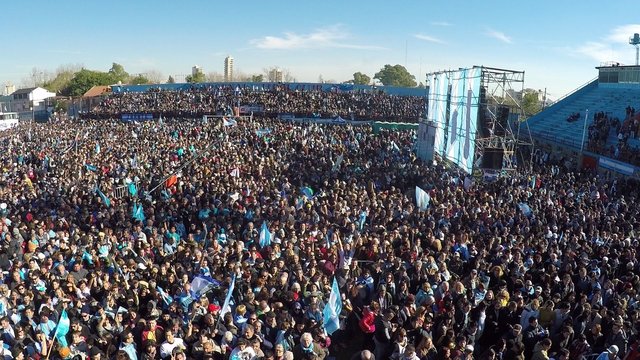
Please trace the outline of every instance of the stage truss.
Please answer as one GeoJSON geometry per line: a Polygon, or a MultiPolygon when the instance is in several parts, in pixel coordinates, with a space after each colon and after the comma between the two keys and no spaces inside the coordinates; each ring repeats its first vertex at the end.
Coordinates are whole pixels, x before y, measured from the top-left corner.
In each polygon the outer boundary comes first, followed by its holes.
{"type": "MultiPolygon", "coordinates": [[[[489,133],[484,137],[477,137],[474,164],[480,164],[481,160],[487,149],[501,149],[504,153],[502,170],[507,171],[523,170],[528,171],[532,165],[530,155],[525,159],[516,160],[517,151],[529,147],[528,151],[521,152],[524,153],[533,154],[533,143],[527,123],[524,118],[524,112],[521,99],[524,94],[524,71],[518,71],[494,68],[481,66],[481,88],[485,90],[485,95],[480,98],[479,105],[479,112],[484,112],[484,116],[479,116],[479,123],[483,118],[486,124],[490,124],[489,133]],[[498,122],[499,110],[506,107],[510,110],[508,120],[504,123],[498,122]],[[517,121],[511,121],[512,114],[517,114],[517,121]]],[[[481,169],[479,165],[475,167],[481,169]]]]}

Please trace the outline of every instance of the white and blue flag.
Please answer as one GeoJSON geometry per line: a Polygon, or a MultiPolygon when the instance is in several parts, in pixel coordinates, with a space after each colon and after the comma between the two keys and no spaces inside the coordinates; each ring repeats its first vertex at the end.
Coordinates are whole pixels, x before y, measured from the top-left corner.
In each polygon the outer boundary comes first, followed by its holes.
{"type": "Polygon", "coordinates": [[[326,332],[330,335],[340,328],[340,323],[339,316],[342,310],[342,301],[337,281],[334,277],[330,295],[328,300],[323,310],[323,325],[326,332]]]}

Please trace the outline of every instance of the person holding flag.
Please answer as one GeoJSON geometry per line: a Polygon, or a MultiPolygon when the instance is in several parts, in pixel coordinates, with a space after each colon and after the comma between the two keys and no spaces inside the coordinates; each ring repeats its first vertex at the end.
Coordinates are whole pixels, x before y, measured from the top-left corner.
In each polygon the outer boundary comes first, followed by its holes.
{"type": "Polygon", "coordinates": [[[266,221],[264,221],[261,227],[260,233],[259,236],[259,243],[261,248],[264,248],[271,245],[271,241],[272,235],[267,226],[267,225],[266,221]]]}
{"type": "Polygon", "coordinates": [[[339,316],[342,310],[342,299],[340,293],[338,284],[336,278],[334,277],[330,294],[327,302],[323,310],[323,324],[324,328],[328,335],[332,334],[340,328],[340,321],[339,316]]]}

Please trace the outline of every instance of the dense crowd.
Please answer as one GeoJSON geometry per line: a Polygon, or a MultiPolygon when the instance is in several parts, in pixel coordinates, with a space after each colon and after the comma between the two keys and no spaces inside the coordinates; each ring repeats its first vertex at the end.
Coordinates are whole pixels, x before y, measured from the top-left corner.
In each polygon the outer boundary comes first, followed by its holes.
{"type": "Polygon", "coordinates": [[[621,121],[616,117],[611,116],[603,112],[598,112],[594,114],[593,123],[589,125],[589,138],[588,147],[591,151],[638,166],[640,163],[640,149],[637,144],[630,143],[630,139],[637,139],[640,126],[640,116],[636,115],[634,107],[628,106],[625,110],[625,119],[621,121]],[[614,134],[616,139],[615,143],[609,143],[610,134],[614,134]]]}
{"type": "Polygon", "coordinates": [[[481,183],[442,165],[422,164],[412,152],[415,134],[407,131],[373,133],[369,126],[295,124],[256,118],[227,123],[186,120],[124,124],[114,120],[22,125],[0,135],[2,178],[0,182],[1,247],[0,324],[3,357],[18,359],[402,359],[579,359],[592,354],[637,360],[640,323],[638,243],[638,185],[629,180],[609,180],[594,174],[574,173],[546,158],[535,165],[536,171],[481,183]],[[331,295],[335,279],[340,299],[339,328],[329,330],[324,311],[336,301],[331,295]],[[415,206],[416,185],[430,194],[426,211],[415,206]]]}
{"type": "Polygon", "coordinates": [[[224,114],[230,109],[242,105],[261,106],[265,115],[291,114],[301,117],[320,117],[325,118],[341,116],[346,119],[354,119],[416,122],[425,110],[425,96],[402,96],[390,95],[378,90],[364,91],[311,91],[291,90],[285,84],[270,90],[241,89],[230,86],[222,87],[194,87],[188,90],[164,90],[154,89],[144,92],[127,92],[111,94],[87,114],[87,117],[100,118],[119,118],[122,113],[151,113],[158,117],[199,117],[203,115],[224,114]]]}

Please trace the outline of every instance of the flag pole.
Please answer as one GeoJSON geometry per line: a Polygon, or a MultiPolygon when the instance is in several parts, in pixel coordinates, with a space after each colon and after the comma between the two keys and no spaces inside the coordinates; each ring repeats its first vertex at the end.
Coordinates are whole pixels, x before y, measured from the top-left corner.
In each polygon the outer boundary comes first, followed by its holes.
{"type": "Polygon", "coordinates": [[[55,335],[51,342],[50,346],[48,343],[50,341],[46,340],[47,344],[49,347],[47,350],[47,354],[45,359],[49,359],[51,355],[52,350],[54,347],[55,342],[56,344],[57,338],[55,335]]]}

